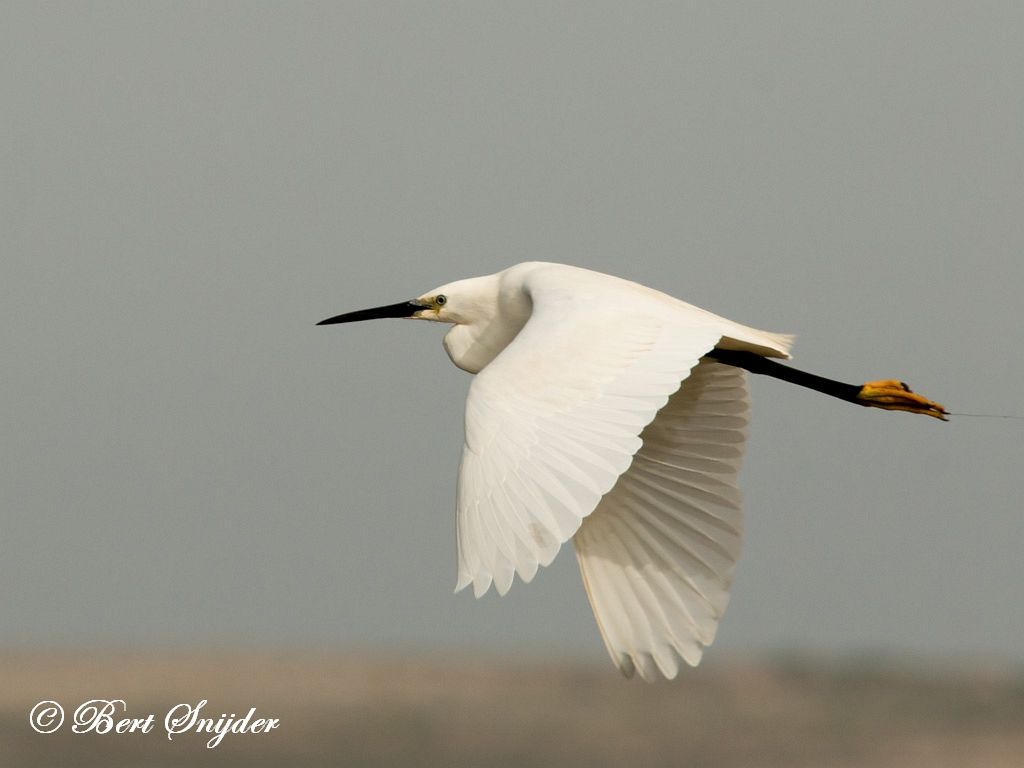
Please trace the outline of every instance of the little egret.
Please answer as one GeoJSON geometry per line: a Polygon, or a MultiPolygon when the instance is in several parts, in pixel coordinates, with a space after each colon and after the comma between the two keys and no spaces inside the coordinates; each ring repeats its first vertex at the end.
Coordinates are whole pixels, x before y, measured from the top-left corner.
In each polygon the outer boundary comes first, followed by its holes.
{"type": "Polygon", "coordinates": [[[748,328],[634,282],[571,266],[530,261],[495,274],[451,282],[409,301],[338,315],[318,325],[382,318],[412,318],[452,324],[443,345],[454,365],[475,375],[466,402],[465,437],[457,488],[458,590],[472,584],[478,598],[493,584],[502,596],[517,574],[526,583],[572,538],[586,591],[609,654],[623,674],[674,678],[681,660],[696,666],[722,618],[741,545],[743,518],[737,481],[750,409],[745,371],[769,375],[860,405],[945,418],[946,410],[893,379],[853,386],[799,371],[768,359],[788,357],[793,337],[748,328]]]}

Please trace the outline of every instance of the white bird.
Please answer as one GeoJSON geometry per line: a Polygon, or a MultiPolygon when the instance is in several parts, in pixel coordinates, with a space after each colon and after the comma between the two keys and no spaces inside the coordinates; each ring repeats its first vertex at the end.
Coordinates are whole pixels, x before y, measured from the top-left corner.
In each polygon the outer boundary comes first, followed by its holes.
{"type": "Polygon", "coordinates": [[[750,411],[745,369],[796,383],[857,404],[945,417],[946,411],[894,379],[853,386],[801,372],[767,359],[788,358],[793,336],[751,329],[636,283],[584,269],[532,261],[486,276],[451,282],[407,302],[344,314],[321,321],[321,325],[388,317],[414,318],[452,324],[443,345],[455,366],[475,375],[466,402],[465,437],[457,488],[458,591],[472,584],[478,598],[493,584],[501,595],[509,590],[515,573],[526,583],[571,539],[595,618],[612,660],[627,677],[637,670],[643,678],[676,677],[680,659],[694,666],[713,639],[727,603],[741,543],[743,517],[737,481],[750,411]]]}

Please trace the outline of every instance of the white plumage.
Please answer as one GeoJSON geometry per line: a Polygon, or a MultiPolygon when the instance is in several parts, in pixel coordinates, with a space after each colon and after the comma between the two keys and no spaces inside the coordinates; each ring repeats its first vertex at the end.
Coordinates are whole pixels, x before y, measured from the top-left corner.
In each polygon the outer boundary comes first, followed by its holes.
{"type": "Polygon", "coordinates": [[[581,572],[601,632],[612,659],[628,676],[636,667],[645,679],[654,678],[655,666],[670,679],[678,672],[678,657],[695,666],[700,660],[703,648],[711,643],[727,603],[735,564],[740,553],[743,522],[740,493],[735,484],[743,451],[750,408],[745,371],[706,360],[697,365],[681,387],[640,435],[643,444],[630,466],[573,537],[581,572]]]}
{"type": "MultiPolygon", "coordinates": [[[[479,597],[493,584],[504,595],[516,572],[525,582],[553,559],[561,545],[573,537],[590,602],[612,659],[628,675],[637,667],[645,678],[654,676],[655,664],[667,678],[676,676],[677,656],[695,665],[711,640],[726,604],[742,530],[742,516],[736,484],[749,408],[744,371],[700,358],[725,339],[734,348],[749,347],[785,356],[789,338],[746,328],[628,281],[560,265],[530,264],[511,268],[498,276],[499,297],[528,297],[533,309],[517,336],[481,370],[471,385],[466,407],[466,438],[458,484],[459,589],[471,584],[479,597]]],[[[453,287],[437,290],[452,302],[453,287]]]]}
{"type": "Polygon", "coordinates": [[[458,589],[472,585],[477,597],[493,586],[504,595],[516,574],[527,583],[573,539],[587,593],[611,658],[626,675],[675,677],[680,659],[694,665],[713,638],[727,601],[744,525],[736,482],[750,413],[745,371],[703,357],[716,347],[787,358],[791,337],[748,328],[638,284],[570,266],[532,262],[493,275],[450,283],[404,304],[340,316],[324,322],[342,322],[374,316],[404,316],[453,323],[444,345],[454,364],[476,374],[466,402],[465,439],[457,489],[458,589]]]}

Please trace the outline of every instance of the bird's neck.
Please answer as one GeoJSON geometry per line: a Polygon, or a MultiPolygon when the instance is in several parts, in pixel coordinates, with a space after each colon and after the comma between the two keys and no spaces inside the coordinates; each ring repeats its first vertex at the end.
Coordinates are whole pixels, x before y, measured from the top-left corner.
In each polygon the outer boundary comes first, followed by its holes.
{"type": "Polygon", "coordinates": [[[451,328],[444,338],[444,347],[453,363],[458,367],[470,373],[477,373],[493,360],[516,336],[529,318],[532,307],[528,298],[521,290],[511,290],[500,282],[498,274],[476,280],[489,282],[473,287],[481,293],[477,304],[478,312],[468,322],[458,323],[451,328]]]}

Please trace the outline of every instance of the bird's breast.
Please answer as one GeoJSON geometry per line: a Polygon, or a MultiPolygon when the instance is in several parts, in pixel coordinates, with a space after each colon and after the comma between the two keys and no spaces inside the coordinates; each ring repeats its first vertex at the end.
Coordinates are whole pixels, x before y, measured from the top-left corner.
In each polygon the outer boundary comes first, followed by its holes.
{"type": "Polygon", "coordinates": [[[505,346],[495,348],[492,342],[488,340],[487,335],[478,329],[468,325],[454,325],[445,336],[443,342],[444,347],[451,361],[459,368],[470,373],[476,374],[495,358],[505,346]]]}

